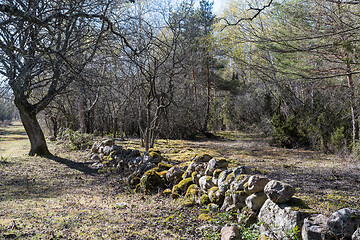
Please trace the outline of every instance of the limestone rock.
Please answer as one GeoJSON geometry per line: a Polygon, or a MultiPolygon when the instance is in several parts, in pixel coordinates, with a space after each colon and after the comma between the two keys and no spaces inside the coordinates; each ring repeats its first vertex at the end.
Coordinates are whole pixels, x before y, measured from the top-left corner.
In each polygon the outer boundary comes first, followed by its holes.
{"type": "Polygon", "coordinates": [[[238,209],[242,209],[245,205],[245,200],[247,196],[245,192],[243,191],[234,191],[228,190],[225,195],[225,198],[223,204],[221,208],[221,211],[229,211],[238,209]]]}
{"type": "Polygon", "coordinates": [[[263,192],[257,192],[259,193],[255,193],[246,198],[245,202],[248,208],[252,210],[256,211],[260,209],[267,199],[267,197],[265,193],[263,192]]]}
{"type": "Polygon", "coordinates": [[[92,153],[98,153],[99,151],[99,149],[101,145],[102,144],[98,143],[95,142],[92,147],[91,150],[92,153]]]}
{"type": "Polygon", "coordinates": [[[248,175],[253,173],[251,168],[246,166],[241,166],[237,167],[237,168],[233,170],[235,177],[237,177],[237,176],[242,174],[246,174],[248,175]]]}
{"type": "Polygon", "coordinates": [[[274,180],[268,182],[265,187],[264,190],[265,193],[269,199],[276,203],[284,203],[290,200],[294,194],[295,192],[295,188],[290,185],[289,184],[274,180]]]}
{"type": "Polygon", "coordinates": [[[207,192],[212,186],[213,188],[212,177],[210,176],[202,176],[199,180],[199,185],[201,190],[205,192],[207,192]]]}
{"type": "Polygon", "coordinates": [[[103,141],[99,144],[102,146],[110,146],[114,145],[114,141],[112,139],[108,139],[103,141]]]}
{"type": "Polygon", "coordinates": [[[221,230],[221,240],[236,240],[241,239],[240,233],[238,228],[235,226],[224,226],[221,230]]]}
{"type": "Polygon", "coordinates": [[[256,223],[257,221],[257,216],[256,212],[252,210],[247,207],[245,207],[240,210],[237,211],[238,224],[243,225],[245,225],[245,227],[249,227],[251,225],[256,223]]]}
{"type": "Polygon", "coordinates": [[[222,205],[224,198],[224,196],[220,194],[219,189],[219,188],[215,186],[213,187],[208,191],[208,195],[211,202],[214,203],[219,204],[217,205],[222,205]]]}
{"type": "Polygon", "coordinates": [[[94,161],[101,161],[100,157],[96,154],[92,154],[91,156],[91,160],[94,161]]]}
{"type": "Polygon", "coordinates": [[[212,181],[215,186],[216,184],[217,186],[218,182],[219,177],[223,170],[219,169],[216,169],[213,173],[212,181]]]}
{"type": "Polygon", "coordinates": [[[270,180],[266,177],[257,175],[254,175],[249,178],[247,187],[245,188],[245,192],[249,194],[260,192],[262,192],[269,181],[270,180]]]}
{"type": "Polygon", "coordinates": [[[336,240],[330,234],[326,226],[328,219],[327,217],[321,214],[317,214],[319,215],[314,215],[309,217],[304,220],[304,224],[302,230],[302,236],[303,240],[336,240]]]}
{"type": "Polygon", "coordinates": [[[219,188],[220,193],[224,195],[227,190],[228,186],[226,182],[227,178],[233,171],[232,169],[230,169],[223,171],[219,176],[218,182],[217,184],[219,188]]]}
{"type": "Polygon", "coordinates": [[[185,192],[186,192],[187,188],[191,185],[193,184],[191,176],[190,178],[187,178],[180,181],[177,185],[173,186],[172,193],[180,193],[178,194],[185,192]]]}
{"type": "Polygon", "coordinates": [[[353,233],[355,234],[353,234],[351,239],[354,240],[360,240],[360,227],[353,233]]]}
{"type": "Polygon", "coordinates": [[[213,157],[209,155],[205,153],[203,154],[196,155],[193,159],[193,162],[198,163],[205,163],[209,162],[212,158],[213,157]]]}
{"type": "Polygon", "coordinates": [[[224,160],[218,160],[214,158],[208,162],[205,172],[205,175],[212,176],[215,170],[218,169],[226,169],[228,165],[228,161],[224,160]]]}
{"type": "Polygon", "coordinates": [[[178,183],[181,179],[181,177],[184,172],[180,168],[176,167],[173,167],[169,169],[166,174],[166,179],[169,183],[174,184],[178,183]]]}
{"type": "Polygon", "coordinates": [[[327,222],[327,226],[330,232],[339,238],[350,238],[356,230],[358,227],[360,223],[360,211],[358,211],[348,208],[343,208],[345,209],[341,209],[334,213],[330,216],[327,222]]]}
{"type": "Polygon", "coordinates": [[[150,193],[159,189],[159,188],[163,188],[165,187],[165,183],[164,181],[159,175],[156,171],[152,170],[148,170],[148,171],[144,173],[140,180],[140,190],[144,193],[150,193]]]}
{"type": "Polygon", "coordinates": [[[237,175],[230,185],[230,190],[235,191],[239,191],[244,190],[244,186],[246,182],[247,183],[250,176],[248,175],[238,175],[238,177],[237,175]]]}
{"type": "MultiPolygon", "coordinates": [[[[304,204],[302,200],[294,198],[287,202],[288,203],[277,204],[270,200],[271,199],[266,200],[264,204],[260,210],[258,217],[259,221],[263,223],[260,227],[260,233],[274,239],[286,239],[286,234],[293,231],[297,229],[301,230],[305,219],[311,215],[312,211],[309,207],[304,204]]],[[[295,235],[301,240],[301,236],[300,231],[295,235]]]]}

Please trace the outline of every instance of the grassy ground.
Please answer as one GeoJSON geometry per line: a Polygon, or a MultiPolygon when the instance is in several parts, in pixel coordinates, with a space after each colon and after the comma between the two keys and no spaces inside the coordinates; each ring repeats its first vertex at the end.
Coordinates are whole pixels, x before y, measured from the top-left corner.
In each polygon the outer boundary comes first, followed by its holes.
{"type": "MultiPolygon", "coordinates": [[[[96,173],[88,167],[90,163],[87,152],[69,151],[62,145],[49,143],[50,150],[57,156],[50,159],[38,157],[28,157],[29,144],[21,124],[0,128],[0,238],[17,239],[201,239],[205,233],[198,228],[212,223],[198,220],[198,216],[204,211],[196,207],[182,207],[178,201],[157,195],[132,194],[125,184],[115,176],[96,173]]],[[[259,173],[267,175],[272,178],[284,180],[293,184],[298,188],[297,196],[302,197],[310,206],[323,213],[328,214],[342,207],[360,208],[360,177],[359,164],[352,160],[310,151],[281,149],[268,146],[267,139],[256,135],[224,132],[221,140],[207,141],[159,140],[156,147],[175,164],[186,165],[193,154],[207,152],[218,158],[225,158],[231,160],[233,166],[243,164],[250,166],[259,173]]],[[[129,148],[140,148],[138,139],[124,141],[117,141],[116,144],[129,148]]]]}

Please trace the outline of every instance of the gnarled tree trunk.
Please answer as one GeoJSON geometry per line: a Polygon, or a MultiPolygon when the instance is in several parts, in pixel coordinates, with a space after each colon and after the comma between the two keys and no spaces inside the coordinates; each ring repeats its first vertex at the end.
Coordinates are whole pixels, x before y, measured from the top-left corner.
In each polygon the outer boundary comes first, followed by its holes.
{"type": "Polygon", "coordinates": [[[34,106],[28,103],[15,98],[15,104],[19,111],[20,117],[25,129],[30,141],[31,149],[28,155],[32,156],[36,155],[43,156],[51,155],[47,147],[46,141],[42,130],[36,117],[36,110],[34,106]]]}

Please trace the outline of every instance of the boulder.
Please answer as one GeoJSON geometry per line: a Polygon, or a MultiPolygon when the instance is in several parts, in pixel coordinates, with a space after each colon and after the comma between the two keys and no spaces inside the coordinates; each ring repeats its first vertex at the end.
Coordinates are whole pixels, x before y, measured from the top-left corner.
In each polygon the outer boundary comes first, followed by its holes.
{"type": "Polygon", "coordinates": [[[244,190],[244,186],[246,182],[247,183],[250,176],[248,175],[241,175],[243,174],[236,176],[235,178],[230,185],[230,190],[235,191],[240,191],[244,190]]]}
{"type": "Polygon", "coordinates": [[[92,154],[91,156],[91,160],[94,161],[101,161],[100,157],[96,154],[92,154]]]}
{"type": "Polygon", "coordinates": [[[103,152],[104,156],[109,156],[112,151],[114,151],[114,147],[112,146],[104,146],[102,149],[102,154],[103,152]]]}
{"type": "Polygon", "coordinates": [[[188,166],[188,167],[182,177],[183,177],[183,179],[190,177],[191,177],[193,172],[204,173],[206,167],[206,163],[196,162],[192,161],[194,162],[191,162],[188,166]]]}
{"type": "Polygon", "coordinates": [[[355,234],[353,234],[351,239],[354,240],[360,240],[360,227],[353,233],[355,234]]]}
{"type": "Polygon", "coordinates": [[[92,153],[98,153],[99,151],[99,149],[101,145],[102,144],[98,143],[95,142],[92,147],[91,150],[92,153]]]}
{"type": "Polygon", "coordinates": [[[200,176],[199,183],[200,189],[205,192],[206,192],[212,187],[213,187],[214,184],[212,182],[212,177],[210,176],[202,176],[201,178],[200,176]]]}
{"type": "Polygon", "coordinates": [[[237,211],[238,224],[243,225],[245,225],[245,227],[249,227],[251,225],[256,223],[257,221],[257,216],[256,212],[252,210],[247,207],[245,207],[240,210],[237,211]]]}
{"type": "Polygon", "coordinates": [[[169,183],[174,184],[178,183],[181,179],[181,177],[184,172],[180,168],[176,167],[173,167],[169,169],[166,174],[166,179],[169,183]]]}
{"type": "Polygon", "coordinates": [[[220,209],[221,212],[228,212],[236,209],[234,204],[233,203],[233,199],[231,195],[227,195],[226,197],[225,195],[224,201],[220,209]]]}
{"type": "MultiPolygon", "coordinates": [[[[137,169],[137,173],[141,176],[146,172],[151,169],[155,168],[157,166],[154,163],[148,162],[146,163],[145,163],[139,166],[138,171],[137,169]]],[[[132,167],[136,167],[134,166],[130,164],[129,163],[129,168],[132,169],[132,167]]]]}
{"type": "Polygon", "coordinates": [[[304,224],[302,230],[302,236],[303,240],[335,240],[335,239],[330,233],[326,226],[328,219],[327,217],[321,214],[317,214],[309,217],[304,220],[304,224]]]}
{"type": "Polygon", "coordinates": [[[219,175],[218,183],[217,184],[219,188],[220,193],[224,195],[225,195],[225,191],[226,192],[228,187],[227,182],[229,181],[226,181],[228,176],[234,171],[231,169],[229,169],[224,171],[219,175]]]}
{"type": "Polygon", "coordinates": [[[109,139],[102,141],[100,144],[100,146],[110,146],[114,145],[114,140],[110,139],[109,139]]]}
{"type": "Polygon", "coordinates": [[[222,205],[224,198],[224,196],[220,194],[219,189],[219,188],[215,186],[213,187],[208,191],[208,195],[211,202],[214,203],[219,204],[217,205],[222,205]]]}
{"type": "Polygon", "coordinates": [[[219,177],[223,170],[219,169],[216,169],[213,173],[212,182],[213,182],[215,186],[216,184],[217,186],[218,182],[219,177]]]}
{"type": "Polygon", "coordinates": [[[260,192],[262,192],[269,181],[269,180],[267,177],[256,175],[249,177],[248,183],[245,189],[245,192],[250,195],[250,194],[260,192]]]}
{"type": "Polygon", "coordinates": [[[220,207],[219,206],[219,205],[213,203],[209,203],[207,206],[207,210],[210,212],[218,212],[220,207]]]}
{"type": "Polygon", "coordinates": [[[200,198],[199,201],[199,205],[201,206],[205,206],[209,204],[210,202],[210,200],[207,194],[203,194],[200,198]]]}
{"type": "Polygon", "coordinates": [[[188,178],[181,180],[178,184],[173,186],[172,192],[173,194],[176,193],[180,194],[186,191],[189,186],[193,184],[191,176],[190,178],[188,178]]]}
{"type": "Polygon", "coordinates": [[[213,157],[205,153],[201,154],[200,154],[193,157],[192,161],[196,163],[208,163],[212,158],[213,157]]]}
{"type": "Polygon", "coordinates": [[[235,177],[236,177],[242,174],[246,174],[249,175],[253,173],[252,169],[250,167],[244,166],[240,166],[238,167],[233,170],[235,177]]]}
{"type": "Polygon", "coordinates": [[[245,192],[243,191],[234,191],[228,190],[225,195],[224,203],[223,204],[221,208],[221,211],[229,211],[239,209],[241,209],[246,206],[245,201],[245,200],[247,196],[245,192]]]}
{"type": "Polygon", "coordinates": [[[243,191],[233,191],[231,192],[231,196],[233,199],[233,204],[234,204],[236,209],[241,209],[246,206],[245,201],[245,200],[247,196],[245,192],[243,191]]]}
{"type": "Polygon", "coordinates": [[[192,179],[195,184],[199,185],[199,181],[202,176],[196,171],[194,171],[191,175],[192,179]]]}
{"type": "Polygon", "coordinates": [[[295,193],[295,188],[288,184],[275,180],[271,180],[273,181],[268,182],[265,187],[264,190],[265,193],[269,199],[276,203],[284,203],[290,200],[295,193]]]}
{"type": "Polygon", "coordinates": [[[327,227],[332,234],[341,239],[342,238],[351,238],[353,234],[359,226],[360,224],[360,211],[357,211],[349,208],[345,208],[337,211],[330,216],[327,222],[327,227]]]}
{"type": "Polygon", "coordinates": [[[267,199],[267,197],[265,193],[263,192],[259,192],[251,195],[245,199],[246,206],[250,209],[256,211],[260,209],[267,199]]]}
{"type": "Polygon", "coordinates": [[[295,238],[295,236],[289,236],[289,233],[291,233],[301,240],[301,236],[300,231],[302,228],[305,218],[309,217],[314,211],[310,208],[300,199],[294,198],[286,203],[278,204],[269,199],[265,201],[264,205],[261,208],[258,216],[258,220],[263,223],[260,227],[260,233],[274,239],[278,239],[295,238]]]}
{"type": "Polygon", "coordinates": [[[164,181],[159,175],[156,171],[152,170],[148,170],[148,171],[144,173],[140,180],[140,190],[144,193],[149,193],[153,192],[157,190],[165,187],[165,183],[164,181]]]}
{"type": "Polygon", "coordinates": [[[185,205],[192,205],[196,203],[198,198],[199,188],[196,184],[193,184],[189,186],[186,192],[184,197],[185,203],[185,205]]]}
{"type": "Polygon", "coordinates": [[[212,176],[215,170],[218,169],[226,169],[228,165],[228,161],[221,159],[222,160],[218,160],[214,158],[208,162],[205,172],[205,175],[210,176],[212,176]]]}
{"type": "Polygon", "coordinates": [[[241,236],[239,230],[236,226],[224,226],[221,230],[221,240],[236,240],[241,239],[241,236]]]}

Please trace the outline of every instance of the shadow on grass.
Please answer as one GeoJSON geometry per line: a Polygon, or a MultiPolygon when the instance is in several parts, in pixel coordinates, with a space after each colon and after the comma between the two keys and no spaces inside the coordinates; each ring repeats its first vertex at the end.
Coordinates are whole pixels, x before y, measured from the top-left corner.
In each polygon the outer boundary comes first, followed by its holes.
{"type": "Polygon", "coordinates": [[[82,172],[87,175],[95,175],[99,172],[95,169],[91,168],[88,165],[91,163],[81,163],[77,162],[67,159],[51,155],[53,156],[47,156],[46,158],[54,161],[60,164],[63,164],[72,169],[74,169],[82,172]]]}

